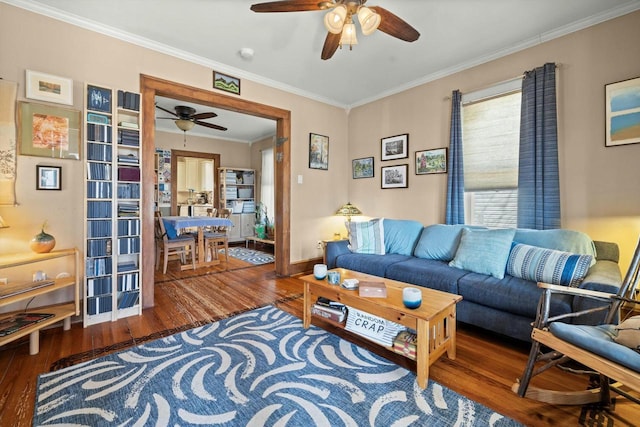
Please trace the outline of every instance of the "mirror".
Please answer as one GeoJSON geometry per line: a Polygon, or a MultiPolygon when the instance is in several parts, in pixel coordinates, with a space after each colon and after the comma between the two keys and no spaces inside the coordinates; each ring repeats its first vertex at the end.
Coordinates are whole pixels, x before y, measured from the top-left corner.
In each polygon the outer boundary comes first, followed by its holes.
{"type": "Polygon", "coordinates": [[[218,206],[218,196],[216,175],[215,171],[219,168],[220,154],[172,150],[171,163],[171,175],[176,178],[171,181],[171,215],[200,216],[207,216],[207,209],[218,206]]]}

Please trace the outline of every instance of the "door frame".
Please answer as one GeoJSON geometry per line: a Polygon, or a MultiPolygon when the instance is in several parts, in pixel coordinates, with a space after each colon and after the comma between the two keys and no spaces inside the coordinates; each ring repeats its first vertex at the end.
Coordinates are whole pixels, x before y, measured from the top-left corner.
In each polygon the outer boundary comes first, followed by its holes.
{"type": "Polygon", "coordinates": [[[140,74],[140,83],[143,137],[142,142],[142,213],[142,253],[147,255],[142,267],[142,296],[143,308],[152,307],[154,303],[154,271],[155,263],[149,254],[155,254],[154,227],[154,188],[154,162],[143,159],[153,159],[155,152],[155,96],[161,96],[251,115],[274,120],[276,124],[276,133],[274,147],[275,166],[274,171],[275,189],[275,271],[277,276],[289,276],[291,267],[290,262],[290,240],[291,146],[291,115],[290,111],[267,105],[151,76],[140,74]]]}

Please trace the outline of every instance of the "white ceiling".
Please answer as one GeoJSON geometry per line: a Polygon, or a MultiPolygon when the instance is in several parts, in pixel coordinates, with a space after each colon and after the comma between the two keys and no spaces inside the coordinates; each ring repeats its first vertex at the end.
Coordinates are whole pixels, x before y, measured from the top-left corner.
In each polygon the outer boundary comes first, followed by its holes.
{"type": "MultiPolygon", "coordinates": [[[[404,19],[422,34],[416,42],[408,43],[378,31],[367,37],[358,30],[359,43],[351,50],[340,48],[330,60],[322,61],[320,55],[326,34],[323,24],[324,11],[280,13],[254,13],[249,8],[260,0],[0,0],[21,7],[185,59],[240,78],[252,80],[345,108],[350,108],[453,73],[615,17],[640,9],[640,0],[371,0],[366,4],[380,6],[404,19]],[[243,59],[238,52],[243,48],[253,48],[254,56],[249,60],[243,59]]],[[[233,139],[231,126],[220,116],[210,121],[230,128],[226,135],[233,139]]]]}

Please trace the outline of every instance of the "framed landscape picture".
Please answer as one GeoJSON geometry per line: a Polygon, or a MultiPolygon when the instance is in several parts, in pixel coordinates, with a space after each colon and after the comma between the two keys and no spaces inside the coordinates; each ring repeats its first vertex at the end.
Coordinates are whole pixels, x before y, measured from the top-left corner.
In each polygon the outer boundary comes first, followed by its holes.
{"type": "Polygon", "coordinates": [[[238,95],[240,95],[240,79],[235,77],[230,76],[213,70],[213,87],[218,89],[238,95]]]}
{"type": "Polygon", "coordinates": [[[605,146],[613,146],[640,143],[640,77],[609,84],[605,86],[606,104],[606,135],[605,146]]]}
{"type": "Polygon", "coordinates": [[[73,105],[73,80],[71,79],[38,72],[30,70],[26,70],[25,80],[26,94],[27,98],[44,101],[69,105],[73,105]]]}
{"type": "Polygon", "coordinates": [[[426,174],[430,174],[447,173],[447,148],[439,148],[430,150],[416,151],[415,154],[415,174],[419,175],[426,174]]]}
{"type": "Polygon", "coordinates": [[[352,173],[353,179],[368,178],[374,177],[374,157],[366,157],[352,160],[352,173]]]}
{"type": "Polygon", "coordinates": [[[408,188],[408,164],[399,165],[384,167],[381,168],[381,189],[400,188],[408,188]]]}
{"type": "Polygon", "coordinates": [[[408,158],[408,144],[409,134],[401,134],[403,135],[398,135],[381,139],[381,161],[400,159],[404,158],[408,158]]]}
{"type": "Polygon", "coordinates": [[[309,140],[309,168],[314,169],[328,170],[328,163],[329,137],[313,133],[310,133],[309,140]]]}
{"type": "Polygon", "coordinates": [[[19,154],[24,155],[54,158],[80,160],[81,145],[80,132],[80,124],[81,120],[80,111],[43,104],[27,102],[20,102],[19,113],[19,154]]]}

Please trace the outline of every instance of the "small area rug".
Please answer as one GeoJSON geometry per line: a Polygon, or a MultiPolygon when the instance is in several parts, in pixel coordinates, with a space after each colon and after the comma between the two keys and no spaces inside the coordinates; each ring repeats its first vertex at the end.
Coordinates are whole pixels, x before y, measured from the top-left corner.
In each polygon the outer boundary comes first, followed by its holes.
{"type": "Polygon", "coordinates": [[[177,425],[276,426],[407,426],[514,426],[519,424],[432,381],[425,391],[418,387],[413,373],[315,326],[305,330],[300,319],[271,306],[266,306],[117,353],[39,376],[33,425],[137,425],[173,426],[177,425]]]}
{"type": "MultiPolygon", "coordinates": [[[[264,264],[273,263],[275,259],[273,255],[268,253],[242,247],[229,247],[229,256],[230,256],[255,265],[260,265],[264,264]]],[[[219,252],[224,253],[224,248],[219,252]]]]}

